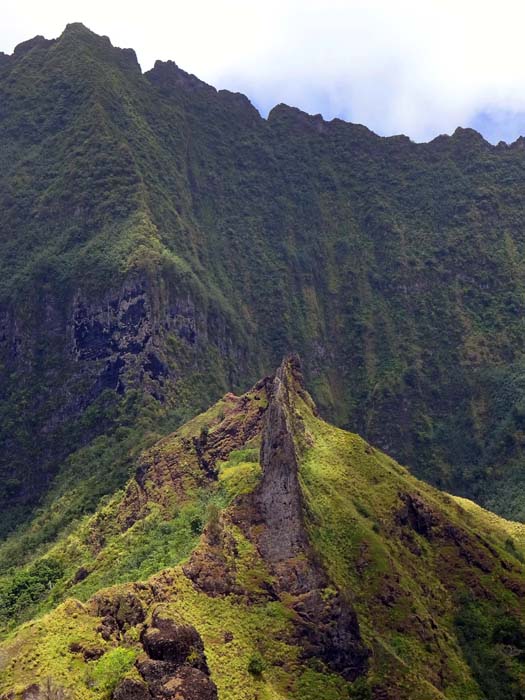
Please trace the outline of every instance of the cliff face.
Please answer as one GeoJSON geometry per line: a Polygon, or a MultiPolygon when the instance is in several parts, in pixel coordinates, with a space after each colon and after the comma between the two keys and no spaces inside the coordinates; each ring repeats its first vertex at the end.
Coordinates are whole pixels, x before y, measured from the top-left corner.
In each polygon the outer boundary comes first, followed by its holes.
{"type": "Polygon", "coordinates": [[[295,358],[281,365],[274,378],[269,391],[269,402],[262,435],[261,455],[262,477],[261,484],[255,497],[257,509],[264,524],[264,531],[259,538],[260,546],[265,558],[277,565],[293,559],[305,550],[307,540],[303,520],[303,507],[299,481],[299,463],[293,425],[295,417],[291,394],[296,391],[295,383],[299,380],[296,375],[299,369],[295,358]]]}

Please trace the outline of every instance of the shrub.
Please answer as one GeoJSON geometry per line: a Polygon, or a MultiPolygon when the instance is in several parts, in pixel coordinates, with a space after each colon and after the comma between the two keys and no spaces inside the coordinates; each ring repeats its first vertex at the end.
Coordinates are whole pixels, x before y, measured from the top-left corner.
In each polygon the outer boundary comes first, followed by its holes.
{"type": "Polygon", "coordinates": [[[39,561],[24,571],[19,571],[11,578],[5,578],[0,587],[0,619],[9,620],[23,614],[32,606],[44,597],[50,589],[63,575],[63,566],[59,561],[52,558],[47,558],[39,561]]]}
{"type": "Polygon", "coordinates": [[[365,679],[359,678],[352,684],[350,692],[350,696],[351,700],[371,700],[372,696],[372,693],[365,679]]]}
{"type": "Polygon", "coordinates": [[[258,676],[262,674],[265,669],[265,665],[263,659],[259,653],[254,653],[250,658],[248,664],[248,671],[251,675],[258,676]]]}
{"type": "Polygon", "coordinates": [[[202,519],[200,516],[196,516],[190,520],[190,527],[192,532],[194,535],[198,535],[202,533],[203,528],[203,524],[202,519]]]}
{"type": "Polygon", "coordinates": [[[136,651],[128,648],[118,647],[104,654],[93,666],[88,673],[88,685],[98,690],[112,692],[121,679],[133,665],[137,655],[136,651]]]}
{"type": "Polygon", "coordinates": [[[492,634],[492,641],[496,643],[513,646],[519,649],[525,650],[525,629],[518,620],[509,617],[497,623],[492,634]]]}

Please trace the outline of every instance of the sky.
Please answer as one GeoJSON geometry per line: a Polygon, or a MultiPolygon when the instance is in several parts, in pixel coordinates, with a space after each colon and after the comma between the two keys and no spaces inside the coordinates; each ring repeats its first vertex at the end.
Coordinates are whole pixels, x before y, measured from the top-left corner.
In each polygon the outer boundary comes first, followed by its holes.
{"type": "Polygon", "coordinates": [[[274,105],[283,102],[328,119],[336,117],[364,124],[381,135],[406,134],[416,141],[427,141],[442,133],[452,133],[457,126],[477,128],[490,142],[512,141],[525,132],[525,69],[524,50],[525,2],[516,0],[281,0],[184,0],[135,2],[118,0],[17,0],[13,2],[1,1],[0,50],[11,54],[15,45],[38,34],[54,39],[68,22],[81,22],[99,34],[108,35],[116,46],[134,48],[144,71],[151,67],[156,59],[175,61],[179,66],[215,86],[245,93],[264,116],[274,105]]]}

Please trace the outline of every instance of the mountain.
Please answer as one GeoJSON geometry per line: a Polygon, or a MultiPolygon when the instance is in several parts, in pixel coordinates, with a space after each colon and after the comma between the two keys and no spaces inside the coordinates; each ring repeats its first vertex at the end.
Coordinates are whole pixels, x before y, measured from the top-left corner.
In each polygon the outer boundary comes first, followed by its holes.
{"type": "Polygon", "coordinates": [[[280,104],[264,120],[244,96],[212,88],[168,61],[143,74],[132,49],[119,49],[79,24],[71,24],[57,40],[34,37],[0,60],[0,476],[1,537],[27,523],[59,498],[66,504],[32,542],[48,541],[126,482],[138,453],[230,390],[240,392],[274,367],[287,352],[300,351],[307,380],[323,416],[358,433],[411,468],[418,477],[481,503],[509,518],[524,519],[524,250],[524,141],[492,146],[468,128],[420,145],[404,137],[380,138],[364,127],[310,115],[280,104]]]}
{"type": "MultiPolygon", "coordinates": [[[[463,499],[454,498],[416,479],[404,468],[359,437],[323,422],[306,389],[297,357],[287,357],[274,375],[261,380],[245,395],[226,394],[218,403],[141,454],[133,477],[92,515],[83,519],[50,548],[0,579],[0,617],[5,637],[0,646],[0,698],[43,698],[216,700],[280,699],[467,700],[517,700],[525,695],[525,570],[525,526],[504,520],[463,499]]],[[[14,557],[3,545],[2,558],[14,557]]]]}
{"type": "Polygon", "coordinates": [[[468,128],[420,145],[404,137],[379,138],[363,126],[325,120],[279,104],[264,120],[246,97],[206,85],[168,60],[143,74],[132,49],[118,49],[80,24],[71,24],[56,41],[37,36],[0,60],[0,700],[161,700],[318,700],[438,700],[521,700],[525,697],[524,528],[525,325],[524,140],[492,146],[468,128]]]}

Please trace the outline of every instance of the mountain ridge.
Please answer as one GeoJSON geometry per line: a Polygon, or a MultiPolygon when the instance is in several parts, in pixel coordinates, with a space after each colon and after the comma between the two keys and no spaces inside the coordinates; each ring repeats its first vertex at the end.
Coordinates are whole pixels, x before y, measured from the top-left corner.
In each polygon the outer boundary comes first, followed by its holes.
{"type": "MultiPolygon", "coordinates": [[[[283,107],[292,111],[302,118],[307,117],[314,122],[322,121],[323,125],[335,124],[345,124],[365,129],[375,137],[382,139],[407,140],[416,145],[426,145],[436,142],[440,143],[447,139],[452,139],[471,136],[492,148],[519,148],[524,137],[520,136],[512,143],[501,141],[497,144],[493,144],[488,141],[475,128],[458,126],[452,134],[440,134],[425,142],[416,142],[404,134],[395,134],[388,136],[382,136],[370,130],[366,126],[345,120],[339,117],[326,119],[320,114],[311,114],[293,106],[283,103],[276,104],[270,109],[266,118],[262,116],[247,96],[240,92],[223,88],[219,89],[181,68],[171,59],[165,61],[157,59],[153,67],[146,70],[141,70],[142,75],[146,75],[160,68],[174,68],[181,81],[181,85],[188,87],[200,87],[211,90],[217,93],[225,93],[231,95],[237,95],[244,101],[248,101],[252,108],[257,111],[261,119],[269,120],[271,113],[283,107]]],[[[56,42],[65,35],[78,38],[83,35],[87,37],[97,36],[110,42],[110,38],[105,35],[98,35],[81,22],[74,22],[68,24],[60,36],[55,39],[47,39],[40,34],[17,45],[11,54],[0,52],[3,57],[12,58],[21,56],[33,48],[49,46],[56,42]]],[[[114,48],[133,58],[132,62],[140,66],[134,49],[115,47],[114,48]]]]}
{"type": "Polygon", "coordinates": [[[0,645],[0,691],[2,699],[48,692],[45,687],[80,698],[175,697],[216,697],[244,700],[256,693],[269,698],[330,698],[499,700],[519,698],[525,681],[522,662],[525,624],[520,598],[525,590],[523,533],[501,520],[496,528],[481,509],[466,510],[450,497],[415,479],[406,470],[359,438],[323,423],[305,389],[296,356],[285,359],[276,374],[260,381],[244,396],[225,395],[220,402],[143,453],[126,488],[26,566],[0,579],[4,640],[0,645]],[[23,585],[26,599],[11,595],[23,585]],[[299,510],[289,507],[290,498],[300,500],[299,510]]]}
{"type": "Polygon", "coordinates": [[[228,390],[242,391],[273,367],[285,353],[298,348],[322,414],[361,434],[411,466],[416,474],[519,519],[525,507],[519,497],[523,459],[521,388],[523,380],[524,243],[521,229],[523,166],[521,150],[485,146],[468,130],[423,146],[401,137],[382,139],[360,126],[324,122],[284,106],[265,121],[244,97],[221,91],[194,90],[176,82],[184,72],[168,66],[142,74],[133,55],[75,24],[64,37],[50,44],[39,41],[1,69],[0,140],[2,225],[0,355],[4,370],[0,385],[3,534],[29,519],[53,489],[78,489],[77,513],[94,509],[104,487],[83,480],[99,464],[112,465],[110,490],[125,481],[130,462],[148,433],[152,438],[189,418],[228,390]]]}

